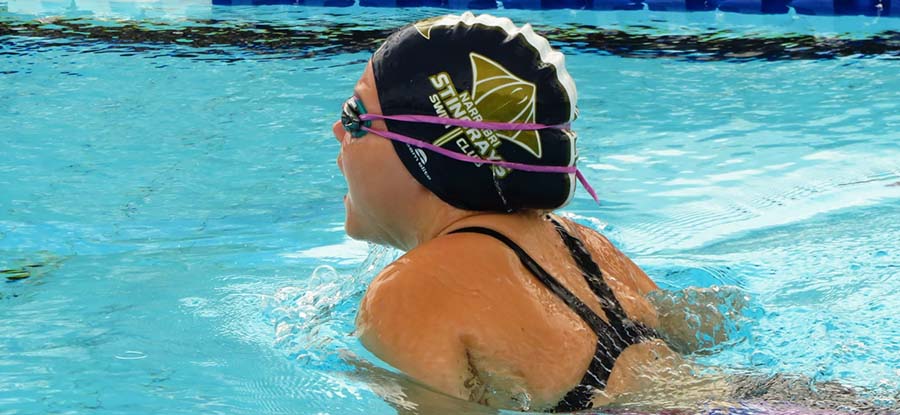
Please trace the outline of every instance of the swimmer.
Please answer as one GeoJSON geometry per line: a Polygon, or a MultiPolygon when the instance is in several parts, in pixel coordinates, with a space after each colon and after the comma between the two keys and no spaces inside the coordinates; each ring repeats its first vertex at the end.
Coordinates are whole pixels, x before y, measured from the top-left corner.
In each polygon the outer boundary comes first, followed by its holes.
{"type": "Polygon", "coordinates": [[[663,340],[660,315],[646,297],[659,287],[636,265],[598,232],[551,213],[570,202],[579,182],[596,198],[576,165],[576,135],[571,126],[577,115],[575,83],[565,68],[564,57],[528,26],[516,27],[509,19],[468,13],[427,19],[408,26],[391,35],[372,56],[332,130],[341,147],[336,161],[347,183],[345,230],[349,236],[407,251],[380,273],[369,286],[359,308],[356,331],[363,345],[376,356],[424,385],[448,395],[494,407],[520,410],[573,411],[625,402],[644,391],[679,390],[673,375],[694,381],[692,367],[663,340]]]}

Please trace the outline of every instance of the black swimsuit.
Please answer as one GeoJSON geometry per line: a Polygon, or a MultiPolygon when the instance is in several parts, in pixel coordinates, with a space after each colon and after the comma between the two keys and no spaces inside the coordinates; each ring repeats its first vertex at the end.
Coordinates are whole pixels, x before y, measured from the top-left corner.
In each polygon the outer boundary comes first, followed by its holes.
{"type": "Polygon", "coordinates": [[[499,232],[484,227],[468,227],[455,230],[449,233],[478,233],[492,237],[504,243],[515,252],[524,266],[542,283],[563,301],[593,330],[597,337],[597,346],[592,360],[584,376],[578,385],[566,394],[553,410],[555,412],[570,412],[591,408],[593,391],[604,389],[611,373],[615,360],[626,347],[659,337],[653,330],[640,323],[628,319],[625,313],[610,287],[604,281],[600,268],[593,260],[582,242],[570,233],[556,220],[549,218],[558,232],[591,289],[598,298],[601,307],[610,323],[604,321],[570,291],[546,271],[517,244],[499,232]]]}

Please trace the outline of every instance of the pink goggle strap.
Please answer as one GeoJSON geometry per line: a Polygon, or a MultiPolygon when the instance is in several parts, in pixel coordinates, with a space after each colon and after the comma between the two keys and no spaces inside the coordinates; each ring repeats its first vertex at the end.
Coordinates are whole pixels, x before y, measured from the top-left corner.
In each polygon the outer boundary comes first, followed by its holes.
{"type": "MultiPolygon", "coordinates": [[[[419,148],[423,148],[456,160],[477,164],[488,164],[521,171],[551,173],[574,173],[579,181],[592,197],[596,203],[600,203],[595,191],[577,167],[573,166],[544,166],[504,161],[482,159],[454,152],[421,140],[384,130],[375,130],[361,125],[362,130],[388,139],[400,142],[419,148]]],[[[477,126],[468,126],[468,128],[495,129],[485,127],[485,124],[502,125],[502,130],[512,130],[507,125],[518,125],[513,123],[467,121],[477,126]]],[[[391,119],[386,117],[419,117],[421,116],[376,116],[380,118],[391,119]]],[[[371,114],[363,114],[360,119],[372,119],[371,114]]],[[[432,117],[446,120],[448,119],[440,117],[432,117]]],[[[553,128],[547,126],[543,126],[540,128],[553,128]]]]}
{"type": "Polygon", "coordinates": [[[552,125],[547,125],[535,123],[518,123],[468,120],[425,115],[386,115],[366,113],[360,115],[359,118],[365,121],[377,119],[421,123],[435,124],[489,130],[514,130],[518,131],[527,130],[554,129],[568,129],[571,125],[567,123],[552,125]]]}

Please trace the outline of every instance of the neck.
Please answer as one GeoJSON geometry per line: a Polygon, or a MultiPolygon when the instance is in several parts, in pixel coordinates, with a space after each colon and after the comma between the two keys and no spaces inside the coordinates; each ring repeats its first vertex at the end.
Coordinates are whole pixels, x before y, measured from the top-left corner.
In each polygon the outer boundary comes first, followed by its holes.
{"type": "Polygon", "coordinates": [[[454,207],[442,201],[438,197],[433,197],[433,202],[418,212],[429,212],[429,215],[420,215],[413,224],[415,228],[398,244],[393,244],[396,248],[406,251],[412,250],[418,246],[448,233],[453,230],[466,226],[480,225],[489,227],[493,224],[497,226],[510,221],[518,222],[532,218],[539,219],[544,213],[536,211],[526,211],[514,213],[507,213],[472,211],[465,210],[454,207]]]}
{"type": "Polygon", "coordinates": [[[458,224],[471,218],[481,216],[485,214],[484,212],[470,211],[456,208],[434,197],[437,203],[433,203],[428,207],[419,212],[428,212],[428,215],[420,215],[414,222],[414,227],[405,240],[403,246],[398,246],[398,248],[408,251],[420,245],[430,241],[445,234],[458,226],[458,224]]]}

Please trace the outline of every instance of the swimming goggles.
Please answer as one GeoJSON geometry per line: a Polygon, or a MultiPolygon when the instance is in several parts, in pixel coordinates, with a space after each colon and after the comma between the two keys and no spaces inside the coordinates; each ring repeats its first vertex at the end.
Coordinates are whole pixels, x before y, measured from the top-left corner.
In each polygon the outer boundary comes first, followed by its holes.
{"type": "Polygon", "coordinates": [[[575,174],[581,184],[599,205],[599,200],[596,193],[576,166],[546,166],[478,158],[459,153],[437,146],[425,141],[383,130],[376,130],[371,128],[371,121],[375,119],[434,124],[486,130],[516,130],[569,129],[569,123],[553,125],[547,125],[534,123],[517,123],[467,120],[424,115],[384,115],[367,113],[361,100],[356,96],[351,96],[342,106],[341,122],[344,129],[355,138],[361,138],[369,132],[387,139],[404,143],[415,147],[429,150],[455,160],[477,164],[490,164],[514,170],[545,173],[558,173],[575,174]]]}

